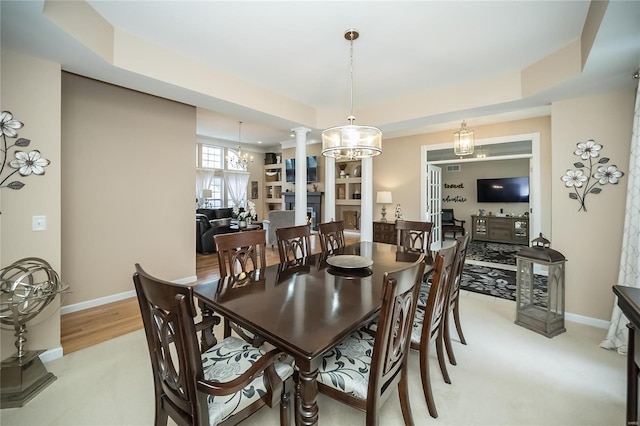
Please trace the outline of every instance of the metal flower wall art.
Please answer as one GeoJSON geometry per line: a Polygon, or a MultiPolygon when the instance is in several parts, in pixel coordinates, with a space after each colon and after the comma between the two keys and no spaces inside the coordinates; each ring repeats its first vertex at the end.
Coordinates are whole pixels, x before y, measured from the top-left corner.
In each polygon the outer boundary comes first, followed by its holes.
{"type": "Polygon", "coordinates": [[[594,164],[594,159],[598,158],[604,145],[596,143],[593,139],[588,141],[578,143],[574,154],[590,162],[586,165],[580,161],[574,163],[575,169],[568,169],[565,174],[561,179],[567,188],[574,189],[569,194],[569,198],[577,200],[580,204],[579,211],[587,211],[585,203],[587,194],[598,194],[603,190],[595,185],[617,184],[619,179],[625,174],[618,169],[616,165],[605,165],[609,162],[609,158],[603,157],[598,160],[594,164]]]}
{"type": "Polygon", "coordinates": [[[0,188],[9,188],[15,190],[21,189],[26,185],[19,180],[7,181],[17,173],[23,177],[31,175],[44,175],[45,171],[44,168],[50,164],[49,160],[42,158],[39,150],[25,151],[17,149],[12,154],[16,157],[7,163],[10,149],[18,147],[23,148],[28,147],[31,141],[25,138],[18,138],[17,131],[23,127],[23,123],[14,119],[12,113],[8,111],[3,111],[0,116],[0,125],[2,133],[2,162],[0,166],[0,188]],[[11,139],[16,139],[14,143],[9,144],[11,139]]]}

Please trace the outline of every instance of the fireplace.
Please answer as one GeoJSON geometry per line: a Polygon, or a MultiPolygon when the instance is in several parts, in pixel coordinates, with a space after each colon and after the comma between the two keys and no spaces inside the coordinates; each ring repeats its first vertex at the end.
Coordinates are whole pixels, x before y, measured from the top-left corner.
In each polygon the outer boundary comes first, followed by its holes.
{"type": "MultiPolygon", "coordinates": [[[[317,230],[317,225],[321,217],[321,208],[322,192],[307,192],[307,213],[308,223],[310,223],[312,230],[317,230]]],[[[295,210],[295,192],[285,192],[283,193],[285,204],[285,210],[295,210]]]]}

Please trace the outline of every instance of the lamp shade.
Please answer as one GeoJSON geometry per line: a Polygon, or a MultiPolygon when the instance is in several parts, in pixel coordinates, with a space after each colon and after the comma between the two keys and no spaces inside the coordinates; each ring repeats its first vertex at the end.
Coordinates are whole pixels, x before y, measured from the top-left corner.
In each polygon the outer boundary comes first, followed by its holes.
{"type": "Polygon", "coordinates": [[[322,155],[339,159],[360,159],[375,156],[381,154],[382,150],[382,136],[381,132],[378,128],[370,126],[361,126],[350,124],[349,125],[339,126],[327,129],[322,132],[322,155]]]}
{"type": "Polygon", "coordinates": [[[212,190],[210,189],[203,189],[202,193],[202,197],[205,198],[212,198],[212,190]]]}
{"type": "Polygon", "coordinates": [[[391,192],[387,191],[378,191],[377,194],[376,202],[379,204],[391,204],[392,202],[392,196],[391,192]]]}

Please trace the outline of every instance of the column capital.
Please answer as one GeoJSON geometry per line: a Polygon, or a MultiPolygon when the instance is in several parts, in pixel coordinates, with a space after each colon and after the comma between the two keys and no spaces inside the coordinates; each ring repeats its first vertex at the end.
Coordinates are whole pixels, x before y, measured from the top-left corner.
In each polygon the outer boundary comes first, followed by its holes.
{"type": "Polygon", "coordinates": [[[297,134],[300,133],[305,134],[310,132],[311,130],[311,129],[304,127],[295,127],[290,130],[297,134]]]}

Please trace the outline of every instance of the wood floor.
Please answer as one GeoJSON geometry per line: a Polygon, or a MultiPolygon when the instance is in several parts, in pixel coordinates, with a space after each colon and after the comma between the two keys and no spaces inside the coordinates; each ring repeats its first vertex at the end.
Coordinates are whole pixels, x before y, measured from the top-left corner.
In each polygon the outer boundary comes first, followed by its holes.
{"type": "MultiPolygon", "coordinates": [[[[137,330],[143,328],[137,298],[133,297],[128,299],[73,313],[62,315],[61,320],[61,344],[63,348],[63,353],[67,354],[137,330]]],[[[194,284],[215,280],[219,278],[217,253],[206,255],[196,254],[196,272],[197,280],[194,284]]],[[[279,263],[279,258],[277,248],[267,248],[266,257],[268,265],[279,263]]],[[[317,235],[312,235],[311,239],[312,253],[320,252],[320,246],[317,235]]],[[[345,244],[351,244],[359,241],[359,235],[353,235],[345,234],[345,244]]]]}

